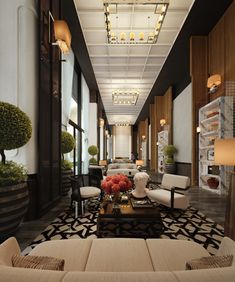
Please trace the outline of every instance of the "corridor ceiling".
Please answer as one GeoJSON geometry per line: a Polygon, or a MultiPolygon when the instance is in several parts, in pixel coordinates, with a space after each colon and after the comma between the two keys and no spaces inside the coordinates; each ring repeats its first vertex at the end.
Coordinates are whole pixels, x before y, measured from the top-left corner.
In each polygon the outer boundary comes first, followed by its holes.
{"type": "MultiPolygon", "coordinates": [[[[130,124],[134,124],[152,88],[186,18],[194,1],[195,0],[170,0],[168,10],[159,35],[157,43],[152,45],[135,45],[131,44],[119,45],[108,45],[106,32],[103,0],[74,0],[76,5],[77,11],[84,37],[99,89],[109,124],[113,124],[123,122],[130,122],[130,124]],[[139,97],[136,105],[113,105],[112,92],[118,89],[134,89],[139,91],[139,97]]],[[[126,16],[127,20],[123,24],[119,23],[120,27],[120,31],[131,29],[133,14],[127,12],[126,16]]],[[[147,22],[140,13],[138,24],[145,32],[147,27],[147,22]]],[[[148,18],[148,13],[145,9],[144,13],[148,18]]]]}

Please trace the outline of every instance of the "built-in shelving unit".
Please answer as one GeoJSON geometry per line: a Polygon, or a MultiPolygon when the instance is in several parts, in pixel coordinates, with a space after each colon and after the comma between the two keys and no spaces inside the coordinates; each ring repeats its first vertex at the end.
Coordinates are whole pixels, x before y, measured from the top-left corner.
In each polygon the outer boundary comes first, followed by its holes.
{"type": "Polygon", "coordinates": [[[158,172],[160,173],[164,173],[164,157],[163,150],[164,146],[168,145],[169,143],[169,135],[168,130],[163,130],[158,133],[158,172]]]}
{"type": "Polygon", "coordinates": [[[203,188],[219,194],[227,194],[228,189],[229,177],[229,171],[233,168],[222,166],[216,166],[214,163],[214,143],[215,139],[220,138],[226,138],[233,137],[233,96],[224,96],[220,97],[206,105],[199,110],[199,121],[200,125],[199,144],[199,186],[203,188]],[[207,181],[210,178],[214,178],[218,180],[219,184],[217,189],[213,189],[209,187],[207,181]]]}

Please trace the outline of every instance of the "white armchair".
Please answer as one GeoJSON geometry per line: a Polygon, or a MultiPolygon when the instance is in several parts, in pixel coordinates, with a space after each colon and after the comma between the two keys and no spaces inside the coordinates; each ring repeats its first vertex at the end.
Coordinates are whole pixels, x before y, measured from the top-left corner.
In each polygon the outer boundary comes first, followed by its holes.
{"type": "Polygon", "coordinates": [[[189,200],[187,196],[182,193],[182,191],[189,189],[190,185],[190,181],[189,177],[170,174],[164,174],[163,177],[161,185],[158,186],[158,189],[152,190],[147,191],[147,196],[152,200],[171,208],[181,209],[186,210],[189,205],[189,200]]]}

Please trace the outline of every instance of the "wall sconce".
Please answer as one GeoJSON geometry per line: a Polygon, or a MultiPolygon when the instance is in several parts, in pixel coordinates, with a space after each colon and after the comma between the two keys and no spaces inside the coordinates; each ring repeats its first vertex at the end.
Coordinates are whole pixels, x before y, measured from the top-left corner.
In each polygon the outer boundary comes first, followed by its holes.
{"type": "Polygon", "coordinates": [[[99,127],[104,127],[104,119],[103,118],[99,118],[99,127]]]}
{"type": "Polygon", "coordinates": [[[218,88],[221,83],[221,75],[217,74],[213,75],[208,78],[207,84],[207,88],[209,88],[209,93],[211,94],[216,92],[218,88]]]}
{"type": "Polygon", "coordinates": [[[163,127],[166,123],[166,119],[160,119],[160,125],[163,127]]]}
{"type": "Polygon", "coordinates": [[[200,126],[197,126],[196,131],[198,133],[202,132],[201,131],[201,130],[200,126]]]}
{"type": "Polygon", "coordinates": [[[71,34],[68,26],[65,20],[54,20],[54,19],[50,11],[49,12],[49,41],[54,47],[54,45],[59,46],[60,49],[63,54],[68,54],[71,47],[71,34]],[[55,42],[52,42],[51,27],[51,23],[53,23],[54,34],[55,42]]]}
{"type": "Polygon", "coordinates": [[[142,140],[142,141],[146,141],[146,136],[144,135],[141,136],[142,140]]]}
{"type": "Polygon", "coordinates": [[[105,130],[106,137],[107,136],[109,135],[109,131],[107,130],[105,130]]]}

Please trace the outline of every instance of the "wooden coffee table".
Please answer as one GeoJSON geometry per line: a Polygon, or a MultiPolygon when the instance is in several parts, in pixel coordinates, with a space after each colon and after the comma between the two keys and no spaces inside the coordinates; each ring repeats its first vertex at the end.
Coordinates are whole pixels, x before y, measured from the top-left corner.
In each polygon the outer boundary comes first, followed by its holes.
{"type": "Polygon", "coordinates": [[[130,199],[129,199],[127,204],[119,204],[120,209],[120,213],[114,213],[113,210],[114,203],[103,203],[106,207],[100,209],[97,221],[97,236],[101,238],[110,237],[123,237],[154,238],[158,238],[162,234],[163,230],[163,225],[160,213],[158,208],[154,206],[152,207],[147,207],[133,208],[130,199]]]}

